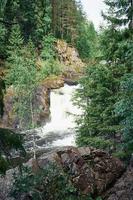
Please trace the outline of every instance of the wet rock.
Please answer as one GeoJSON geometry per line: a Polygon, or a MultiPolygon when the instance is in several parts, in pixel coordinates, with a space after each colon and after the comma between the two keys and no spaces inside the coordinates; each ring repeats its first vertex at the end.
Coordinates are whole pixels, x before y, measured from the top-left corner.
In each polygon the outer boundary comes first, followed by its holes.
{"type": "MultiPolygon", "coordinates": [[[[34,120],[35,124],[40,125],[44,124],[45,123],[49,120],[50,114],[50,109],[49,111],[50,103],[50,95],[49,97],[50,92],[49,89],[48,89],[42,85],[40,85],[36,90],[34,94],[33,101],[33,109],[36,111],[34,115],[34,120]]],[[[14,102],[15,94],[13,86],[10,86],[7,90],[5,95],[4,98],[4,113],[2,121],[2,127],[6,128],[6,127],[15,129],[19,129],[19,117],[15,115],[14,110],[14,102]]],[[[25,126],[28,121],[28,111],[25,116],[25,126]]]]}
{"type": "Polygon", "coordinates": [[[57,154],[59,158],[60,162],[62,165],[64,169],[70,176],[71,180],[75,186],[81,190],[83,194],[94,193],[94,176],[92,172],[91,168],[89,168],[87,164],[83,158],[81,156],[76,148],[72,148],[65,151],[61,151],[57,152],[57,154]]]}
{"type": "Polygon", "coordinates": [[[113,157],[104,151],[95,149],[93,148],[86,147],[86,148],[81,147],[80,149],[79,147],[79,151],[81,155],[88,164],[93,170],[94,175],[95,179],[96,190],[98,194],[100,194],[109,187],[109,185],[115,181],[123,172],[125,168],[123,163],[118,159],[113,157]]]}
{"type": "Polygon", "coordinates": [[[45,79],[44,80],[43,82],[42,80],[42,85],[46,86],[45,87],[45,88],[52,89],[59,89],[59,88],[64,86],[64,80],[62,76],[51,76],[45,79]]]}
{"type": "Polygon", "coordinates": [[[64,77],[64,82],[69,85],[71,86],[79,84],[78,83],[78,81],[65,78],[64,77]]]}
{"type": "Polygon", "coordinates": [[[50,109],[49,111],[50,105],[50,90],[44,86],[42,85],[41,85],[36,89],[33,101],[33,109],[35,110],[34,114],[34,118],[35,124],[39,125],[39,126],[43,125],[50,120],[50,109]]]}
{"type": "Polygon", "coordinates": [[[13,198],[9,197],[9,194],[12,186],[13,180],[13,175],[15,171],[14,169],[10,169],[12,170],[8,170],[6,174],[6,176],[0,176],[0,200],[13,200],[13,198]]]}

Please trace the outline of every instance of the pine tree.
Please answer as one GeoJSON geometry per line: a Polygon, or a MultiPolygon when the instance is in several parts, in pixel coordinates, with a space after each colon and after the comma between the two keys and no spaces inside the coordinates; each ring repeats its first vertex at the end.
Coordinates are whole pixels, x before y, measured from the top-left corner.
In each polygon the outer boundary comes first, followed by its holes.
{"type": "Polygon", "coordinates": [[[109,7],[108,12],[107,14],[103,14],[104,18],[108,20],[108,22],[118,27],[122,26],[123,25],[128,25],[130,30],[130,27],[132,30],[133,26],[133,1],[131,0],[114,0],[116,1],[110,0],[104,0],[105,4],[109,7]]]}

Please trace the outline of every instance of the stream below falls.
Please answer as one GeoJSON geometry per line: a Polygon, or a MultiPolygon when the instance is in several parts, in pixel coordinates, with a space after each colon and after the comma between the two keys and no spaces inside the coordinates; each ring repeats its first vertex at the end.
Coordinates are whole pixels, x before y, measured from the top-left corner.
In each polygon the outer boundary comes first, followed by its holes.
{"type": "Polygon", "coordinates": [[[72,98],[75,92],[79,87],[79,85],[74,86],[70,86],[66,84],[64,85],[65,86],[58,89],[55,89],[51,90],[50,97],[50,108],[51,118],[50,122],[46,123],[44,126],[34,130],[27,131],[26,135],[27,135],[26,143],[25,145],[26,149],[31,150],[35,149],[38,150],[43,148],[44,149],[53,149],[57,147],[68,146],[75,146],[75,130],[76,124],[75,122],[76,116],[81,114],[81,111],[77,106],[73,105],[73,103],[72,98]]]}

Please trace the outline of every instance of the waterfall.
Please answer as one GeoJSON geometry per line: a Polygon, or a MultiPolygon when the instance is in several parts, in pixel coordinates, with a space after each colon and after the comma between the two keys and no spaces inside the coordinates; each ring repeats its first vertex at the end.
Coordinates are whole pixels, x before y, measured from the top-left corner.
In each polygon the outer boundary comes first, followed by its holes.
{"type": "Polygon", "coordinates": [[[82,114],[81,110],[74,105],[72,99],[75,92],[79,87],[79,85],[74,86],[70,86],[66,84],[64,85],[65,86],[58,89],[55,89],[51,90],[50,97],[50,106],[51,120],[45,125],[44,126],[34,130],[34,132],[31,131],[31,137],[28,133],[29,141],[27,144],[28,148],[32,148],[33,147],[33,143],[30,138],[35,138],[36,147],[39,148],[48,148],[60,146],[75,146],[75,130],[76,124],[75,122],[76,116],[82,114]]]}
{"type": "Polygon", "coordinates": [[[53,135],[53,141],[52,145],[55,146],[74,145],[75,145],[75,125],[76,127],[75,119],[77,114],[78,116],[81,112],[73,103],[72,98],[77,88],[79,88],[79,85],[75,86],[70,86],[66,84],[62,88],[58,89],[51,90],[50,99],[50,107],[51,117],[51,121],[48,123],[43,127],[42,128],[40,133],[41,137],[46,137],[46,135],[50,135],[52,137],[53,135]],[[54,138],[55,136],[59,135],[59,139],[56,140],[56,137],[54,141],[54,138]]]}

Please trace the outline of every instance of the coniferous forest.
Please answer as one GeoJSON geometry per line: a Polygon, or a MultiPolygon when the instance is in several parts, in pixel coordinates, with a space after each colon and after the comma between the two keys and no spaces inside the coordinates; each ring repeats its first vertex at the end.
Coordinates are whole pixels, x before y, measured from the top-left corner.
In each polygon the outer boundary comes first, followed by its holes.
{"type": "MultiPolygon", "coordinates": [[[[50,90],[59,88],[59,86],[52,86],[56,80],[68,80],[80,85],[76,91],[73,98],[73,103],[83,112],[76,117],[75,139],[77,148],[84,147],[91,147],[114,157],[128,167],[133,153],[133,46],[133,0],[103,0],[106,8],[101,14],[105,23],[97,31],[93,22],[89,21],[83,7],[81,0],[0,0],[0,119],[0,174],[5,176],[6,172],[13,168],[17,167],[12,184],[7,196],[2,196],[0,187],[0,199],[5,200],[12,200],[16,199],[29,200],[100,200],[116,200],[104,196],[98,190],[95,184],[94,190],[88,189],[84,193],[74,178],[75,165],[73,166],[72,162],[78,163],[78,157],[74,158],[68,165],[67,161],[63,166],[58,166],[54,163],[47,163],[44,169],[41,170],[37,161],[37,156],[34,147],[32,152],[28,152],[25,148],[25,133],[28,134],[27,130],[33,130],[41,126],[38,116],[44,117],[43,113],[45,109],[40,106],[37,96],[43,85],[48,99],[50,90]],[[26,162],[32,157],[34,162],[33,168],[22,164],[26,162]],[[10,102],[11,108],[6,105],[6,98],[10,102]],[[77,67],[74,59],[78,59],[77,67]],[[13,159],[17,154],[17,162],[13,159]],[[5,125],[5,119],[9,122],[5,125]],[[71,170],[67,174],[69,166],[71,170]],[[4,117],[8,115],[8,120],[4,117]]],[[[94,165],[90,158],[82,156],[93,169],[94,165]]],[[[133,189],[132,187],[131,197],[125,199],[133,200],[133,189]]],[[[115,181],[111,180],[108,185],[106,189],[115,181]]],[[[57,163],[62,162],[56,157],[57,163]]],[[[61,152],[57,155],[61,158],[61,152]]],[[[124,194],[120,199],[124,200],[124,194]]],[[[46,100],[47,105],[51,103],[46,100]]],[[[49,116],[49,107],[47,113],[49,116]]],[[[65,155],[62,159],[66,159],[65,155]]],[[[76,171],[78,173],[80,169],[76,171]]],[[[85,169],[82,172],[83,175],[85,169]]],[[[0,183],[2,185],[1,178],[0,183]]]]}

